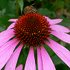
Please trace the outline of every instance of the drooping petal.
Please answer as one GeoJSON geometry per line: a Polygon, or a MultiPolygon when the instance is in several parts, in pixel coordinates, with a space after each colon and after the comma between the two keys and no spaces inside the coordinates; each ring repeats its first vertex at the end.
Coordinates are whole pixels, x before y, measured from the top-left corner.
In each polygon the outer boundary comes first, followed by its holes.
{"type": "Polygon", "coordinates": [[[41,53],[43,65],[43,70],[56,70],[54,65],[49,55],[45,49],[45,48],[41,46],[41,53]]]}
{"type": "Polygon", "coordinates": [[[43,70],[43,66],[42,59],[41,51],[40,47],[37,47],[37,58],[38,66],[38,70],[43,70]]]}
{"type": "Polygon", "coordinates": [[[70,44],[70,35],[67,34],[62,32],[52,31],[51,34],[55,36],[65,42],[70,44]]]}
{"type": "Polygon", "coordinates": [[[0,41],[4,36],[8,36],[10,34],[14,34],[13,29],[9,29],[11,30],[6,30],[1,32],[0,35],[0,41]]]}
{"type": "Polygon", "coordinates": [[[54,25],[50,26],[51,29],[55,31],[62,32],[66,32],[66,33],[70,32],[70,30],[67,28],[63,26],[59,25],[54,25]]]}
{"type": "Polygon", "coordinates": [[[0,49],[0,69],[2,69],[5,64],[6,64],[13,52],[18,43],[16,40],[12,40],[14,41],[11,41],[2,47],[0,49]]]}
{"type": "Polygon", "coordinates": [[[13,23],[6,29],[10,29],[14,27],[15,23],[13,23]]]}
{"type": "Polygon", "coordinates": [[[18,46],[18,47],[14,52],[8,61],[5,67],[5,70],[15,70],[16,69],[16,65],[18,60],[19,55],[23,46],[24,45],[22,45],[18,46]]]}
{"type": "Polygon", "coordinates": [[[10,19],[7,21],[11,22],[15,22],[19,19],[10,19]]]}
{"type": "Polygon", "coordinates": [[[15,69],[18,70],[23,70],[23,65],[22,64],[20,65],[15,69]]]}
{"type": "Polygon", "coordinates": [[[62,61],[63,59],[63,63],[64,61],[70,68],[70,51],[69,51],[61,45],[54,41],[50,39],[48,40],[50,41],[45,43],[58,55],[58,56],[62,61]]]}
{"type": "Polygon", "coordinates": [[[49,24],[54,25],[59,23],[62,22],[62,19],[50,19],[49,17],[45,17],[49,23],[49,24]]]}
{"type": "Polygon", "coordinates": [[[0,47],[2,45],[10,39],[10,38],[14,37],[14,33],[13,30],[6,30],[0,33],[0,47]]]}
{"type": "Polygon", "coordinates": [[[34,51],[33,47],[30,47],[29,53],[27,58],[24,70],[36,70],[35,60],[34,55],[34,51]]]}
{"type": "Polygon", "coordinates": [[[3,51],[14,43],[17,42],[18,43],[16,39],[14,39],[6,43],[0,47],[0,53],[2,53],[2,51],[3,51]]]}

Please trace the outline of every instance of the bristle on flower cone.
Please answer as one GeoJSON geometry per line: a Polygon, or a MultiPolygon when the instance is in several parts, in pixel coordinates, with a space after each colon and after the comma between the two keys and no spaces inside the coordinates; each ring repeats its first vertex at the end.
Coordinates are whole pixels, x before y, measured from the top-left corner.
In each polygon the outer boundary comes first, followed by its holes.
{"type": "Polygon", "coordinates": [[[29,46],[34,46],[34,47],[39,45],[44,44],[44,41],[47,40],[48,36],[49,37],[51,30],[50,26],[48,22],[45,18],[45,17],[37,13],[28,13],[30,14],[26,14],[18,18],[18,19],[14,27],[14,30],[16,38],[18,39],[25,44],[29,46]]]}

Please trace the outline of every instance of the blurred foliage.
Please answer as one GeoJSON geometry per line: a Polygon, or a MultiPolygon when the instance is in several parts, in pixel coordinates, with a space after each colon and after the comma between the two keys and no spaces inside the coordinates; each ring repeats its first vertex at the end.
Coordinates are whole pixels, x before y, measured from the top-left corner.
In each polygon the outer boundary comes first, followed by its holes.
{"type": "MultiPolygon", "coordinates": [[[[70,28],[70,0],[0,0],[0,31],[2,31],[6,29],[11,23],[7,21],[12,18],[17,18],[22,15],[24,14],[24,9],[26,6],[33,5],[37,10],[37,11],[43,15],[47,16],[51,18],[62,18],[63,20],[64,21],[60,24],[65,26],[69,28],[70,28]]],[[[46,49],[49,53],[52,58],[54,63],[55,63],[57,70],[70,70],[56,55],[55,54],[48,46],[45,46],[46,49]]],[[[26,49],[23,49],[19,58],[18,63],[18,64],[22,63],[24,65],[28,52],[28,48],[24,48],[26,49]]],[[[68,49],[70,50],[70,45],[69,44],[65,44],[65,43],[57,39],[56,37],[52,36],[51,37],[58,42],[63,45],[68,49]]]]}

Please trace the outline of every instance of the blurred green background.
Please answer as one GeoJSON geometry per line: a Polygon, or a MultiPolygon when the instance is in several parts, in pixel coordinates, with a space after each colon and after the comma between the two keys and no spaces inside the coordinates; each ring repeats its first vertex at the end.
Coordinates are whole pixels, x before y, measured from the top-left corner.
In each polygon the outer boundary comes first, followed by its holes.
{"type": "MultiPolygon", "coordinates": [[[[70,0],[0,0],[0,32],[6,29],[11,23],[7,21],[12,18],[17,18],[21,15],[25,13],[23,12],[25,7],[31,5],[32,5],[36,8],[38,12],[51,18],[62,18],[63,20],[64,21],[60,24],[65,26],[69,28],[70,28],[70,0]]],[[[53,52],[51,52],[51,48],[50,50],[48,46],[46,49],[47,49],[50,55],[53,60],[53,61],[56,66],[56,70],[70,70],[53,52]]],[[[26,49],[23,49],[21,53],[24,53],[20,55],[18,62],[18,64],[22,63],[24,65],[28,52],[28,48],[24,48],[26,49]]],[[[65,44],[65,43],[52,36],[52,38],[56,40],[58,42],[64,46],[68,49],[70,50],[70,45],[69,44],[65,44]]]]}

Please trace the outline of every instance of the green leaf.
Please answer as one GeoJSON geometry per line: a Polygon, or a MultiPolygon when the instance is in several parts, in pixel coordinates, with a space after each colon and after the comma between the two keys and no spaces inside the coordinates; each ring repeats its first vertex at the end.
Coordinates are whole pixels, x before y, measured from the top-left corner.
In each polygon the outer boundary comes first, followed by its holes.
{"type": "Polygon", "coordinates": [[[8,21],[10,17],[8,16],[4,16],[0,17],[0,32],[6,29],[10,24],[8,21]]]}
{"type": "Polygon", "coordinates": [[[70,52],[70,44],[66,44],[65,46],[70,52]]]}
{"type": "Polygon", "coordinates": [[[35,0],[38,2],[44,1],[42,0],[35,0]]]}
{"type": "Polygon", "coordinates": [[[39,10],[38,8],[38,13],[43,14],[41,15],[45,15],[52,18],[53,17],[55,17],[55,13],[54,12],[49,10],[46,8],[40,8],[39,10]]]}
{"type": "Polygon", "coordinates": [[[35,0],[26,0],[29,2],[33,1],[35,0]]]}
{"type": "Polygon", "coordinates": [[[20,54],[17,64],[18,67],[19,64],[23,64],[24,65],[26,61],[29,50],[30,49],[26,47],[24,48],[23,48],[20,54]]]}
{"type": "Polygon", "coordinates": [[[60,23],[64,26],[65,26],[69,27],[70,25],[70,18],[63,18],[63,21],[60,23]]]}
{"type": "Polygon", "coordinates": [[[9,0],[0,0],[0,9],[6,8],[8,5],[9,0]]]}
{"type": "Polygon", "coordinates": [[[40,8],[39,10],[38,8],[38,12],[41,14],[46,15],[50,15],[50,11],[48,9],[44,8],[40,8]]]}
{"type": "Polygon", "coordinates": [[[64,1],[60,0],[55,0],[57,1],[53,2],[53,9],[56,10],[62,8],[64,8],[64,1]]]}
{"type": "Polygon", "coordinates": [[[49,54],[51,57],[55,55],[53,51],[46,45],[44,45],[44,46],[46,50],[49,54]]]}
{"type": "Polygon", "coordinates": [[[58,58],[60,57],[56,56],[56,53],[52,58],[53,61],[55,65],[60,65],[58,64],[64,63],[58,58]]]}
{"type": "Polygon", "coordinates": [[[24,4],[23,0],[18,0],[18,4],[21,11],[21,13],[22,13],[24,5],[24,4]]]}
{"type": "Polygon", "coordinates": [[[70,70],[69,66],[68,68],[65,64],[60,64],[56,66],[56,70],[70,70]]]}

